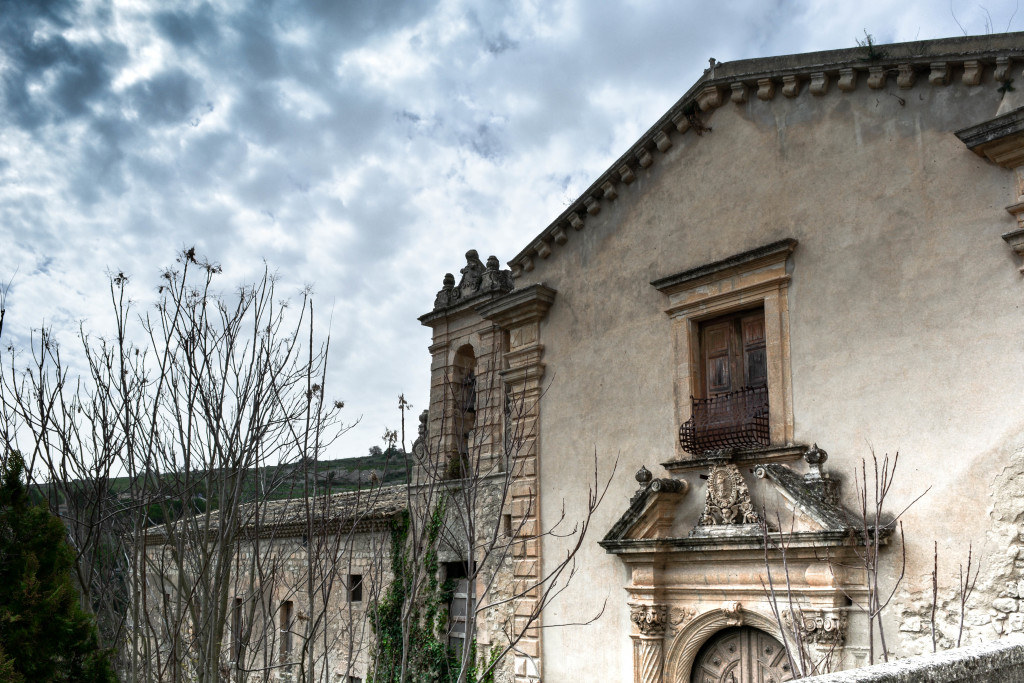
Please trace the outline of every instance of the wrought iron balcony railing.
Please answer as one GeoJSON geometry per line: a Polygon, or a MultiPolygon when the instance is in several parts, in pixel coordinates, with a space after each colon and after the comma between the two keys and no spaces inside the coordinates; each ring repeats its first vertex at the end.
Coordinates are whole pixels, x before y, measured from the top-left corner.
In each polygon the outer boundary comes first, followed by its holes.
{"type": "Polygon", "coordinates": [[[691,397],[692,407],[691,418],[681,425],[679,433],[680,444],[685,451],[694,455],[701,455],[726,449],[749,448],[770,445],[769,419],[767,386],[747,388],[705,399],[691,397]]]}

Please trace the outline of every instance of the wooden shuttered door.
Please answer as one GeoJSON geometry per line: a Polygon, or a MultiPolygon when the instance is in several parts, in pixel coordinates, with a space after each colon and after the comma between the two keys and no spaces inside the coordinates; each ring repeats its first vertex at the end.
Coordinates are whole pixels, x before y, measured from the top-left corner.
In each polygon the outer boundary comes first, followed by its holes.
{"type": "Polygon", "coordinates": [[[706,398],[738,390],[745,387],[756,387],[767,386],[767,361],[765,343],[765,325],[763,308],[713,319],[701,324],[701,348],[704,378],[702,389],[706,398]]]}

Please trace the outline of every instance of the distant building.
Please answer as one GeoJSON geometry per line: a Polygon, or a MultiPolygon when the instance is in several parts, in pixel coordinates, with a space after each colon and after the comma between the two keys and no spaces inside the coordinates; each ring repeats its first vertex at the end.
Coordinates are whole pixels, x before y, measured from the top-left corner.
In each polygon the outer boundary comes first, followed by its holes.
{"type": "Polygon", "coordinates": [[[189,667],[204,656],[218,659],[222,681],[303,681],[312,670],[315,680],[361,683],[372,665],[373,636],[369,606],[375,603],[391,579],[391,528],[407,508],[406,486],[392,486],[306,498],[259,502],[241,506],[225,524],[219,511],[151,528],[147,534],[147,591],[140,610],[146,622],[140,647],[151,648],[147,660],[161,681],[191,680],[189,667]],[[222,635],[220,651],[209,652],[210,632],[222,635]],[[226,567],[222,558],[231,557],[226,567]]]}

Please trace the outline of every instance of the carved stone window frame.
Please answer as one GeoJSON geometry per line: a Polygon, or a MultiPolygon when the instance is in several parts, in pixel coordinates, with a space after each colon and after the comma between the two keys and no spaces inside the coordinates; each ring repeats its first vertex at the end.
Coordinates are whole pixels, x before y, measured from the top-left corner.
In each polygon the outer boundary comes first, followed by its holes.
{"type": "MultiPolygon", "coordinates": [[[[653,281],[651,285],[667,296],[669,305],[664,309],[671,319],[674,347],[674,392],[677,426],[689,419],[691,411],[690,396],[699,395],[701,368],[699,336],[701,322],[730,313],[760,306],[764,309],[769,401],[770,442],[773,447],[792,444],[794,431],[788,303],[788,290],[792,266],[789,256],[797,246],[796,239],[785,239],[716,262],[653,281]]],[[[690,458],[677,442],[676,447],[677,458],[690,458]]]]}

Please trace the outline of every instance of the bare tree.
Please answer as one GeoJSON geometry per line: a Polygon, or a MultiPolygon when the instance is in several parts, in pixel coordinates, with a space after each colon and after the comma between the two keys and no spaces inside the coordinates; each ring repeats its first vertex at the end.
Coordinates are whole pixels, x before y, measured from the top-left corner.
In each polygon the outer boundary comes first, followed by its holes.
{"type": "Polygon", "coordinates": [[[327,342],[315,341],[312,298],[305,291],[297,307],[278,301],[275,278],[268,270],[253,284],[223,296],[214,286],[221,269],[188,250],[163,274],[155,308],[137,315],[127,295],[128,277],[118,272],[109,283],[116,332],[106,339],[79,332],[87,373],[76,380],[49,330],[36,332],[28,360],[12,350],[0,384],[3,447],[24,452],[34,479],[65,519],[77,556],[76,570],[84,607],[97,615],[105,645],[116,647],[123,681],[178,681],[265,680],[281,666],[295,666],[305,681],[327,680],[326,657],[336,641],[348,638],[349,653],[366,647],[364,634],[333,611],[332,597],[343,583],[354,537],[368,524],[379,492],[367,491],[341,512],[318,480],[318,460],[347,428],[340,420],[341,402],[326,399],[327,342]],[[281,611],[293,595],[303,618],[294,629],[299,642],[293,658],[278,657],[282,638],[291,637],[292,625],[278,629],[281,611]],[[301,585],[289,578],[299,560],[305,564],[301,585]],[[291,532],[279,523],[291,519],[291,532]]]}
{"type": "MultiPolygon", "coordinates": [[[[828,549],[819,560],[826,562],[833,576],[862,577],[863,585],[838,585],[843,594],[868,620],[868,664],[875,663],[875,632],[882,651],[882,659],[888,661],[884,622],[885,611],[902,582],[906,567],[905,539],[901,519],[906,510],[927,493],[928,488],[893,516],[888,511],[888,499],[898,467],[898,452],[891,460],[887,454],[881,461],[872,451],[872,470],[870,479],[866,460],[862,460],[860,470],[854,472],[856,511],[839,509],[850,538],[841,549],[828,549]],[[888,561],[883,558],[883,549],[890,544],[897,531],[900,554],[895,574],[887,580],[888,561]]],[[[837,641],[823,649],[809,647],[801,627],[805,606],[791,584],[789,570],[789,552],[793,531],[783,532],[781,517],[776,515],[776,532],[769,528],[766,515],[763,527],[766,577],[762,584],[779,630],[785,635],[784,642],[791,670],[796,678],[827,673],[836,666],[837,641]]],[[[934,608],[931,619],[934,639],[934,608]]],[[[933,573],[933,593],[937,590],[933,573]]]]}
{"type": "MultiPolygon", "coordinates": [[[[532,418],[540,396],[507,390],[499,379],[497,358],[482,359],[446,383],[440,434],[422,433],[403,464],[413,481],[407,489],[386,489],[374,484],[354,493],[332,495],[319,466],[320,457],[346,429],[340,418],[341,402],[326,398],[328,342],[317,342],[309,293],[294,307],[278,302],[275,277],[267,271],[255,283],[223,296],[215,287],[221,269],[188,250],[163,274],[155,309],[137,312],[127,295],[128,277],[118,272],[109,282],[115,329],[110,338],[79,334],[87,371],[77,380],[50,331],[37,332],[28,359],[12,350],[0,381],[0,428],[5,448],[25,452],[35,481],[61,512],[78,555],[76,569],[84,606],[97,614],[105,644],[117,648],[119,671],[124,681],[327,681],[369,662],[378,680],[411,680],[420,675],[458,682],[487,679],[541,624],[541,613],[576,575],[576,557],[609,482],[594,475],[582,517],[571,521],[565,514],[538,527],[535,490],[529,496],[525,466],[538,421],[532,418]],[[537,556],[541,540],[559,538],[568,551],[525,579],[514,576],[513,563],[537,556]]],[[[403,426],[387,436],[389,451],[405,452],[405,398],[399,398],[403,426]]]]}
{"type": "Polygon", "coordinates": [[[777,627],[783,635],[783,644],[793,678],[801,678],[829,673],[833,671],[838,663],[837,658],[838,640],[831,641],[822,651],[815,652],[807,640],[803,626],[805,606],[792,586],[789,562],[790,543],[793,535],[792,526],[788,532],[784,531],[781,515],[776,514],[776,532],[770,529],[766,510],[762,508],[762,528],[764,547],[765,577],[761,582],[777,627]],[[782,572],[781,579],[772,572],[773,561],[772,554],[776,557],[782,572]]]}

